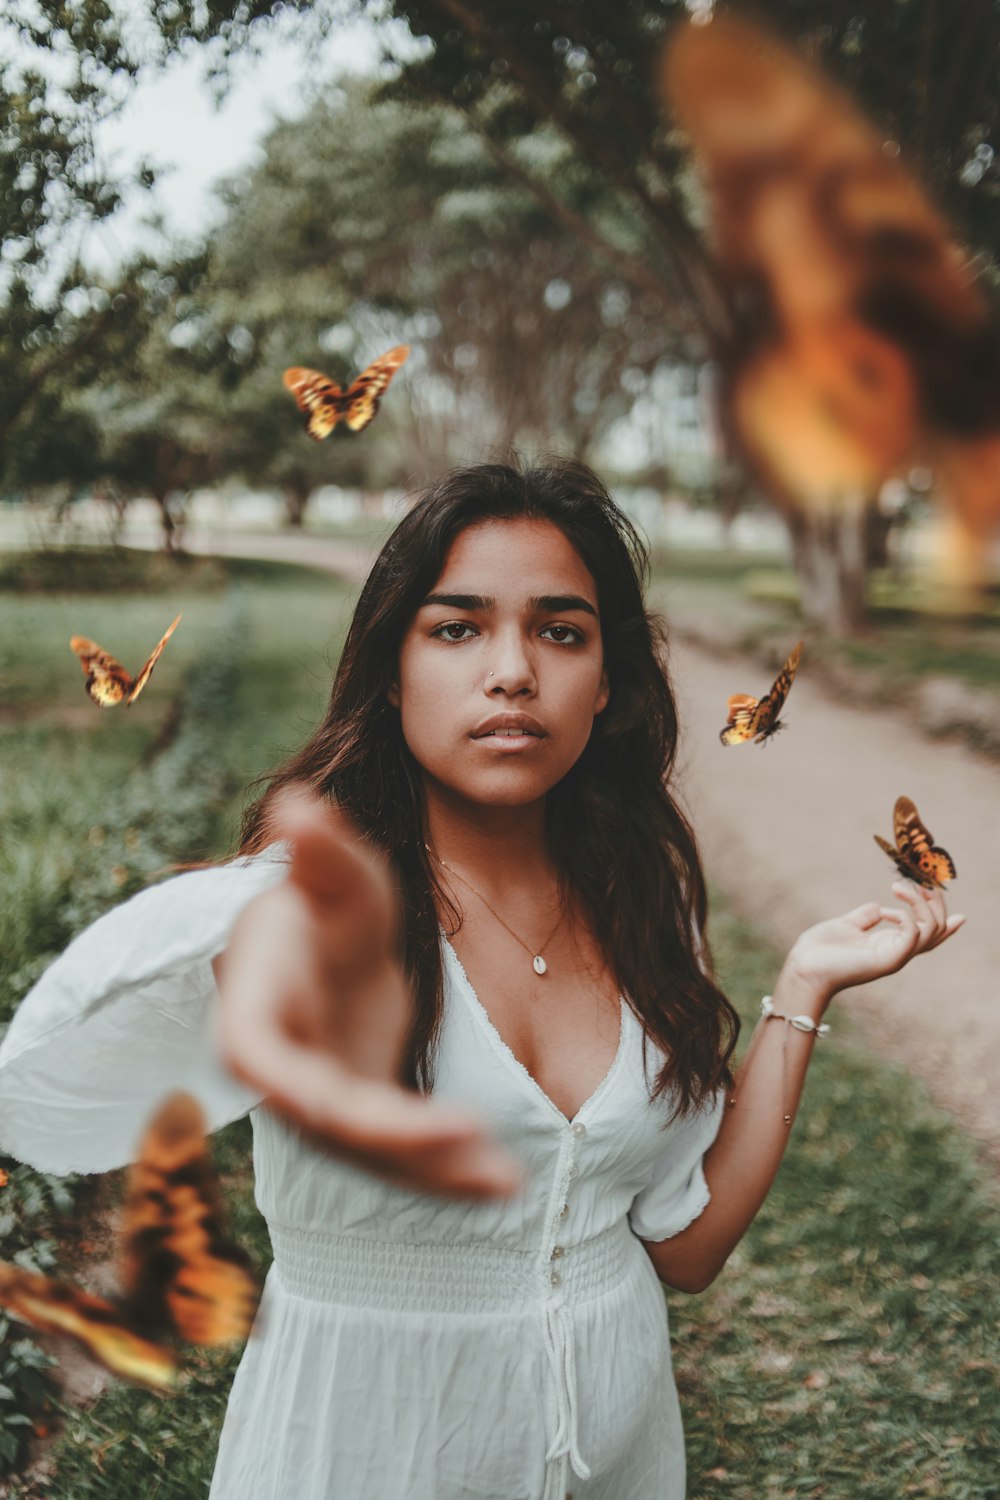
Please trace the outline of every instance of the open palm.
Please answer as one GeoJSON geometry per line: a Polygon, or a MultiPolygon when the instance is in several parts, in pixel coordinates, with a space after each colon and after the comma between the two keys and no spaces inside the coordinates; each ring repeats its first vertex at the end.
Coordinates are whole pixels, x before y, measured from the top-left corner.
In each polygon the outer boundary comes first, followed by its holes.
{"type": "Polygon", "coordinates": [[[866,903],[839,917],[823,921],[801,933],[789,957],[796,971],[818,985],[828,997],[840,990],[863,984],[896,972],[917,955],[933,950],[959,929],[965,919],[961,914],[949,918],[941,890],[928,891],[902,880],[891,887],[902,905],[890,908],[874,902],[866,903]]]}

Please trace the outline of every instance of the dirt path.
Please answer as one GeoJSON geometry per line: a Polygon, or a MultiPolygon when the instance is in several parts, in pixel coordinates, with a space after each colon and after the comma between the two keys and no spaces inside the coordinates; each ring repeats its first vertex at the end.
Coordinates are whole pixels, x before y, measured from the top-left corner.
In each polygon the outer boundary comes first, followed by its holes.
{"type": "MultiPolygon", "coordinates": [[[[804,927],[870,899],[891,900],[892,867],[873,842],[875,832],[891,838],[892,807],[898,794],[910,795],[936,836],[954,857],[959,876],[952,888],[951,909],[966,912],[968,924],[951,942],[896,977],[837,1000],[834,1007],[848,1006],[865,1027],[874,1045],[926,1081],[934,1097],[1000,1157],[1000,769],[958,743],[927,740],[897,710],[874,710],[834,701],[809,678],[808,650],[786,710],[788,729],[765,747],[722,748],[718,738],[730,692],[763,692],[771,680],[757,667],[677,641],[670,654],[682,725],[681,790],[701,844],[709,875],[742,914],[758,923],[780,946],[787,946],[804,927]]],[[[193,536],[190,549],[307,563],[361,582],[373,553],[359,544],[309,537],[228,535],[193,536]]]]}
{"type": "Polygon", "coordinates": [[[910,795],[938,840],[952,853],[959,877],[951,888],[950,909],[966,913],[969,923],[951,942],[894,977],[834,1002],[850,1007],[877,1045],[926,1080],[934,1096],[1000,1157],[1000,919],[1000,878],[1000,770],[960,744],[925,739],[897,711],[864,709],[834,702],[809,680],[807,654],[787,706],[787,730],[766,746],[722,747],[718,738],[730,692],[762,692],[770,683],[759,669],[679,643],[670,656],[683,730],[681,784],[710,875],[743,914],[757,922],[781,945],[788,945],[803,927],[871,899],[893,901],[888,887],[894,871],[871,837],[875,832],[891,838],[891,812],[897,795],[910,795]]]}

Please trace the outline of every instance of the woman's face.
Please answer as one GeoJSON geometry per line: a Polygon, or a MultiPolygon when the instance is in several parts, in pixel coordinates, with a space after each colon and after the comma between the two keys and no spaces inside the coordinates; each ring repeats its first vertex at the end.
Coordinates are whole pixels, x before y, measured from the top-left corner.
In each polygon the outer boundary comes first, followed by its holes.
{"type": "Polygon", "coordinates": [[[439,578],[418,609],[401,643],[398,677],[388,697],[399,708],[405,742],[425,773],[429,790],[482,807],[523,807],[540,800],[577,761],[591,733],[594,718],[609,702],[595,582],[571,542],[552,522],[520,520],[482,522],[466,528],[453,542],[439,578]]]}

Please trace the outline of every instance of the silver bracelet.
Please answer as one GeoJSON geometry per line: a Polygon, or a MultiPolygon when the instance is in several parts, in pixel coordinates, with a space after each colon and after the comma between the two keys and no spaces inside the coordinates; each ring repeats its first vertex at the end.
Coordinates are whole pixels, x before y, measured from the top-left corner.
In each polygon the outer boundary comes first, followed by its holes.
{"type": "MultiPolygon", "coordinates": [[[[787,1057],[787,1043],[788,1027],[791,1026],[802,1033],[813,1034],[818,1038],[828,1035],[831,1029],[828,1023],[818,1023],[805,1014],[793,1016],[775,1011],[771,995],[765,995],[761,1000],[760,1017],[753,1035],[766,1020],[775,1019],[785,1022],[782,1045],[783,1115],[783,1122],[787,1125],[791,1124],[792,1117],[788,1110],[787,1057]]],[[[728,1102],[731,1107],[737,1102],[735,1089],[728,1102]]]]}
{"type": "Polygon", "coordinates": [[[818,1038],[828,1035],[831,1029],[828,1023],[818,1023],[805,1014],[792,1016],[774,1011],[771,995],[765,995],[761,1002],[761,1016],[766,1019],[775,1018],[785,1021],[800,1031],[806,1033],[815,1033],[818,1038]]]}

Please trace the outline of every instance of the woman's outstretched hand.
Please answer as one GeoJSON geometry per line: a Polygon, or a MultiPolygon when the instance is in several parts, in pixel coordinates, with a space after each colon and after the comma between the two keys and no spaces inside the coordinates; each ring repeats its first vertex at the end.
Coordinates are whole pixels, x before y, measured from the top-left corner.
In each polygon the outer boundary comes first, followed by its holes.
{"type": "Polygon", "coordinates": [[[953,935],[966,920],[961,914],[948,917],[944,897],[940,889],[928,890],[905,880],[893,883],[892,890],[902,905],[888,908],[871,901],[844,915],[818,924],[801,933],[789,955],[785,966],[800,980],[814,986],[826,1003],[838,991],[895,973],[917,955],[932,950],[953,935]]]}
{"type": "Polygon", "coordinates": [[[214,962],[220,995],[217,1043],[223,1063],[236,1077],[265,1094],[267,1106],[288,1120],[319,1147],[403,1185],[446,1195],[484,1197],[511,1193],[520,1183],[516,1165],[472,1116],[403,1088],[397,1081],[412,1013],[412,999],[392,951],[396,904],[386,872],[340,817],[318,798],[287,793],[276,806],[274,832],[291,845],[288,878],[250,902],[236,922],[226,951],[214,962]]]}

